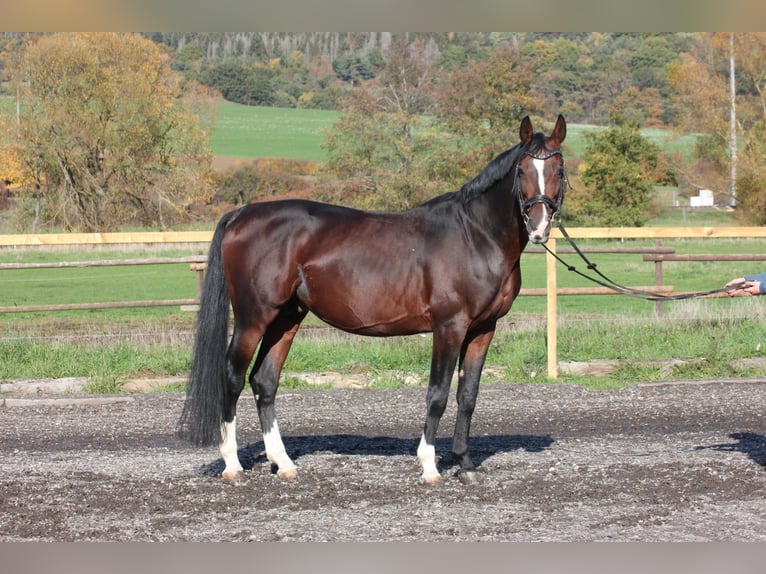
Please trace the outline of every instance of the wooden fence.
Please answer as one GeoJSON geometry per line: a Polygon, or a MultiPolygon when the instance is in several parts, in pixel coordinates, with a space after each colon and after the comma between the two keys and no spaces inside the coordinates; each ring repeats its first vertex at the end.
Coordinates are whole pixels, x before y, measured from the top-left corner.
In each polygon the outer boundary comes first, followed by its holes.
{"type": "MultiPolygon", "coordinates": [[[[0,235],[0,247],[20,247],[66,245],[111,245],[124,244],[209,243],[213,232],[134,232],[130,233],[9,235],[0,235]]],[[[0,269],[103,266],[108,265],[135,265],[188,262],[192,271],[196,273],[197,299],[122,302],[66,305],[51,305],[16,307],[0,307],[0,312],[43,311],[121,307],[145,307],[165,305],[192,305],[199,300],[206,256],[192,256],[183,258],[151,258],[139,260],[113,260],[41,264],[0,264],[0,269]]],[[[766,227],[683,227],[679,228],[574,228],[567,231],[572,239],[639,239],[734,238],[766,238],[766,227]]],[[[547,296],[548,377],[558,378],[557,357],[557,296],[611,294],[615,292],[603,287],[581,288],[558,288],[556,257],[546,254],[546,287],[539,289],[522,289],[520,296],[547,296]]],[[[654,247],[627,249],[592,249],[583,251],[590,253],[620,252],[642,254],[644,261],[655,263],[655,286],[634,286],[634,288],[659,293],[673,293],[673,287],[662,284],[662,266],[665,261],[766,261],[766,254],[742,255],[688,255],[676,254],[674,249],[658,244],[654,247]]],[[[557,244],[564,236],[555,228],[547,245],[553,253],[557,253],[557,244]]],[[[528,251],[535,252],[538,248],[530,247],[528,251]]],[[[572,251],[562,248],[561,254],[572,251]]],[[[656,309],[661,312],[661,302],[656,309]]]]}
{"type": "Polygon", "coordinates": [[[74,303],[39,305],[22,305],[0,306],[0,314],[7,313],[64,311],[121,308],[144,308],[164,306],[171,306],[190,307],[198,304],[202,288],[202,270],[207,259],[205,255],[172,258],[162,257],[135,259],[103,260],[66,262],[32,263],[0,263],[0,270],[49,269],[104,267],[189,263],[192,270],[197,270],[197,297],[193,299],[126,301],[89,303],[74,303]]]}
{"type": "MultiPolygon", "coordinates": [[[[575,228],[566,230],[571,239],[650,239],[660,240],[665,239],[714,238],[766,238],[766,227],[648,227],[646,228],[575,228]]],[[[557,322],[557,260],[549,253],[546,260],[547,318],[547,369],[549,378],[558,379],[557,322]]],[[[557,243],[564,238],[559,229],[554,229],[547,245],[553,253],[557,253],[557,243]]],[[[660,267],[660,280],[662,271],[660,267]]]]}
{"type": "MultiPolygon", "coordinates": [[[[133,308],[167,306],[179,306],[192,310],[200,301],[204,276],[207,265],[207,256],[203,255],[182,257],[160,257],[137,259],[120,259],[60,262],[32,263],[0,263],[0,271],[7,270],[52,269],[150,265],[189,263],[190,270],[196,273],[196,298],[190,299],[125,301],[90,303],[71,303],[40,305],[18,305],[0,306],[0,314],[11,313],[86,310],[118,308],[133,308]]],[[[650,248],[627,249],[585,249],[584,253],[622,253],[639,254],[645,257],[657,257],[672,254],[675,250],[671,248],[650,248]]],[[[616,291],[603,287],[577,287],[575,288],[557,288],[557,296],[586,295],[614,295],[616,291]]],[[[651,286],[636,286],[635,289],[656,293],[671,293],[674,287],[668,285],[656,284],[651,286]]],[[[547,288],[523,288],[520,292],[519,296],[547,296],[547,288]]],[[[532,250],[532,252],[545,253],[543,249],[532,250]]],[[[571,249],[562,253],[574,253],[571,249]]]]}

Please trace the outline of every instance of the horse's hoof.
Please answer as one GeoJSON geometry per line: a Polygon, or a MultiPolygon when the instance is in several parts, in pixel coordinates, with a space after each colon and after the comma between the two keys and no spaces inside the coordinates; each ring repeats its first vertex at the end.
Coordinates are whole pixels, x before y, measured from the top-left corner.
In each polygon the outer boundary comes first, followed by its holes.
{"type": "Polygon", "coordinates": [[[435,475],[421,476],[420,481],[421,484],[429,486],[434,486],[440,484],[442,481],[441,475],[437,474],[435,475]]]}
{"type": "Polygon", "coordinates": [[[460,471],[458,474],[458,478],[463,485],[472,485],[481,483],[483,479],[481,475],[478,471],[460,471]]]}
{"type": "Polygon", "coordinates": [[[278,478],[282,480],[292,480],[298,478],[298,472],[297,468],[290,468],[283,470],[278,470],[277,473],[278,478]]]}
{"type": "Polygon", "coordinates": [[[224,482],[233,484],[242,482],[246,481],[246,477],[243,470],[237,470],[235,471],[223,471],[222,476],[224,482]]]}

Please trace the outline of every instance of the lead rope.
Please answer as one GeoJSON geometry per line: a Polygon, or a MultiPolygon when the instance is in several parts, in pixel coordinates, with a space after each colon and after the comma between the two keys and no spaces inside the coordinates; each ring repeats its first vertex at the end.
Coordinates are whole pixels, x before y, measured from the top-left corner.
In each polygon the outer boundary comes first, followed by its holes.
{"type": "Polygon", "coordinates": [[[711,290],[673,295],[666,295],[624,286],[611,280],[598,269],[596,264],[590,261],[574,242],[567,232],[559,219],[557,223],[562,234],[578,255],[587,265],[588,270],[594,271],[601,279],[596,278],[581,271],[569,264],[543,244],[545,250],[570,271],[588,280],[601,286],[622,294],[651,301],[671,301],[705,297],[730,291],[744,287],[745,283],[711,290]]]}

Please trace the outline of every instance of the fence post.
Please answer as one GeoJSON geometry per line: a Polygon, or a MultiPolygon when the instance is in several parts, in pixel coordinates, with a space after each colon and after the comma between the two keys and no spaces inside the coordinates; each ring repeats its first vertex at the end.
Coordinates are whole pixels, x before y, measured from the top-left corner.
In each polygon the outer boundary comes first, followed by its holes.
{"type": "Polygon", "coordinates": [[[556,267],[556,259],[551,253],[556,254],[556,238],[550,237],[547,243],[548,248],[550,252],[546,254],[546,269],[547,283],[546,287],[547,291],[546,295],[547,301],[547,361],[548,377],[551,379],[558,379],[557,354],[557,290],[556,267]]]}
{"type": "Polygon", "coordinates": [[[190,269],[196,272],[196,284],[197,302],[201,301],[203,287],[204,277],[204,272],[207,267],[207,262],[203,263],[193,263],[190,265],[190,269]]]}
{"type": "MultiPolygon", "coordinates": [[[[660,287],[663,283],[663,264],[660,256],[655,261],[655,285],[660,287]]],[[[663,304],[662,300],[655,300],[655,313],[657,318],[662,317],[663,309],[663,304]]],[[[658,239],[655,243],[655,247],[659,248],[662,247],[662,241],[658,239]]]]}

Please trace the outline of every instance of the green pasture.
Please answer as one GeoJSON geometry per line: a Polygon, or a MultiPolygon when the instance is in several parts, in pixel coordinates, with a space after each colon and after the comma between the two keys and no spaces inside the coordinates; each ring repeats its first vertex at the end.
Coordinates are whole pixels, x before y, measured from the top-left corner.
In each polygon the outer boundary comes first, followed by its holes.
{"type": "MultiPolygon", "coordinates": [[[[211,135],[211,146],[215,156],[247,159],[267,157],[273,157],[319,161],[327,159],[326,153],[320,146],[326,130],[330,129],[338,116],[338,112],[332,111],[252,106],[223,102],[218,109],[217,123],[211,135]]],[[[678,135],[667,129],[645,128],[640,131],[665,151],[671,153],[677,152],[688,158],[693,148],[696,136],[690,134],[678,135]]],[[[566,146],[573,157],[581,157],[587,145],[585,134],[594,130],[603,129],[595,126],[576,124],[568,124],[566,146]]],[[[15,99],[8,96],[0,97],[0,114],[15,114],[15,99]]]]}
{"type": "MultiPolygon", "coordinates": [[[[696,140],[696,134],[678,134],[669,129],[655,128],[642,128],[640,131],[642,135],[655,144],[663,151],[670,154],[678,153],[686,160],[690,159],[696,140]]],[[[597,126],[578,124],[568,124],[565,145],[573,157],[582,157],[588,144],[586,134],[605,129],[597,126]]]]}
{"type": "Polygon", "coordinates": [[[337,116],[337,112],[305,109],[287,109],[270,107],[248,106],[225,102],[219,108],[217,125],[211,137],[211,146],[215,156],[239,158],[283,158],[322,161],[326,159],[326,154],[320,146],[325,130],[330,129],[337,116]]]}
{"type": "MultiPolygon", "coordinates": [[[[333,111],[296,109],[250,106],[225,102],[219,107],[218,121],[210,141],[215,156],[244,158],[275,157],[321,161],[326,159],[326,153],[320,147],[325,131],[330,129],[339,114],[333,111]]],[[[643,135],[669,153],[680,153],[688,158],[694,145],[696,136],[690,134],[678,135],[667,129],[647,128],[641,130],[643,135]]],[[[582,157],[587,145],[586,133],[604,128],[588,125],[568,124],[566,145],[573,157],[582,157]]]]}

